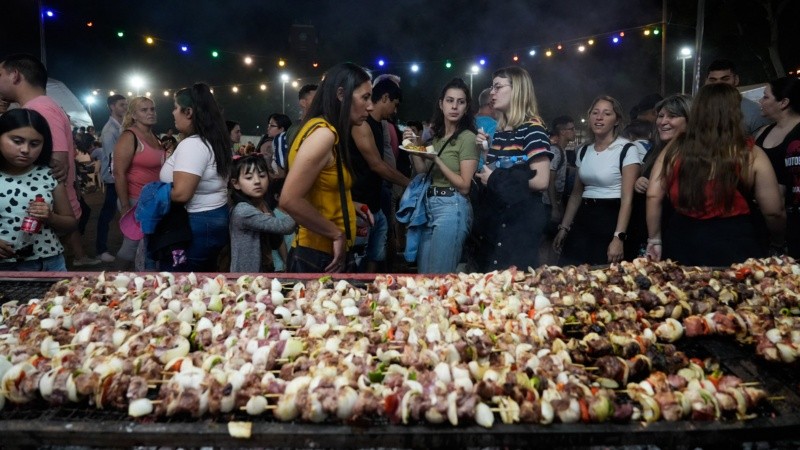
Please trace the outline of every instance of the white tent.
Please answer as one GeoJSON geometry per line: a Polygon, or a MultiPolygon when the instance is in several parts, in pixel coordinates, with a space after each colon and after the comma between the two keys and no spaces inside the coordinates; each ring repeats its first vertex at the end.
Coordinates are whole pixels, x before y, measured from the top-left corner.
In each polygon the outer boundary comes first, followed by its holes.
{"type": "Polygon", "coordinates": [[[70,118],[71,125],[74,127],[83,127],[94,126],[90,115],[84,106],[68,87],[61,82],[57,80],[50,78],[46,86],[47,95],[57,102],[70,118]]]}
{"type": "Polygon", "coordinates": [[[756,84],[745,86],[739,86],[738,88],[742,96],[756,102],[762,97],[766,84],[762,83],[760,84],[756,84]]]}
{"type": "MultiPolygon", "coordinates": [[[[54,100],[65,112],[68,116],[72,127],[84,127],[93,126],[93,122],[89,113],[84,106],[69,88],[61,82],[49,77],[46,88],[46,94],[54,100]]],[[[10,108],[16,108],[20,105],[13,103],[10,108]]]]}

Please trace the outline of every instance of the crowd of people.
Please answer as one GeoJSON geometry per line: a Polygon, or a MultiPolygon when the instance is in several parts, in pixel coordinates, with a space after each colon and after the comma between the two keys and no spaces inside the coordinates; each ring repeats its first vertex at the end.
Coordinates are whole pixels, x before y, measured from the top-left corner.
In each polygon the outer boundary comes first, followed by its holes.
{"type": "Polygon", "coordinates": [[[739,94],[735,64],[722,59],[708,66],[705,85],[695,95],[647,96],[628,114],[615,97],[600,94],[588,105],[586,142],[577,142],[575,120],[563,114],[548,122],[542,117],[530,74],[518,65],[494,71],[491,86],[474,97],[466,82],[456,77],[442,87],[429,121],[397,122],[402,97],[401,78],[387,74],[375,77],[358,65],[343,62],[328,69],[319,84],[306,85],[299,91],[300,120],[278,113],[268,116],[266,134],[257,144],[243,143],[240,123],[225,117],[210,88],[201,82],[175,92],[170,130],[160,138],[154,100],[144,97],[109,96],[110,117],[98,137],[92,127],[71,131],[69,118],[46,93],[47,70],[35,57],[17,53],[0,61],[0,177],[0,270],[66,271],[64,244],[73,250],[72,268],[112,262],[119,270],[137,270],[324,273],[398,271],[393,261],[402,254],[407,268],[426,274],[574,264],[604,265],[643,256],[656,260],[670,258],[684,264],[718,266],[770,254],[800,255],[800,79],[785,76],[768,82],[758,105],[739,94]],[[105,192],[97,222],[96,259],[86,255],[81,237],[89,216],[77,174],[76,157],[79,152],[97,160],[95,178],[105,192]],[[118,226],[125,238],[117,252],[109,247],[109,229],[118,226]]]}

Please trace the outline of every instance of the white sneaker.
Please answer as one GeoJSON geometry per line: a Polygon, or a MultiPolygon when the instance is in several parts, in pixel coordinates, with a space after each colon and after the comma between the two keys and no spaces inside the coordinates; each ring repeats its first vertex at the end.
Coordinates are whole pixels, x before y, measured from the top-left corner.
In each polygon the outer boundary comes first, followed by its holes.
{"type": "Polygon", "coordinates": [[[99,257],[100,261],[104,262],[105,263],[109,263],[115,261],[115,256],[107,252],[103,252],[99,257]]]}
{"type": "Polygon", "coordinates": [[[79,259],[77,258],[73,260],[73,266],[77,267],[86,266],[91,266],[95,265],[100,264],[101,261],[99,259],[91,258],[87,256],[88,257],[81,258],[79,259]]]}

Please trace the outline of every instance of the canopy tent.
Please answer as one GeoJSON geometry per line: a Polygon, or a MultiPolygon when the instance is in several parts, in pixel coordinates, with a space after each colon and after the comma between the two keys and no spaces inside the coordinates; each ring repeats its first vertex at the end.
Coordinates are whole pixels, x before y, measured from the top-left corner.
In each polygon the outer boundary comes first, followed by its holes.
{"type": "Polygon", "coordinates": [[[762,83],[760,84],[756,84],[745,86],[739,86],[738,88],[742,96],[756,102],[762,97],[766,84],[762,83]]]}
{"type": "MultiPolygon", "coordinates": [[[[52,98],[65,112],[69,118],[72,127],[84,127],[93,126],[93,122],[89,113],[85,107],[69,88],[61,82],[50,77],[47,82],[46,91],[47,96],[52,98]]],[[[13,103],[10,108],[18,108],[19,104],[13,103]]]]}
{"type": "Polygon", "coordinates": [[[46,91],[48,96],[55,100],[67,114],[73,127],[84,127],[93,126],[93,122],[89,113],[85,107],[69,88],[61,82],[49,77],[47,84],[46,91]]]}

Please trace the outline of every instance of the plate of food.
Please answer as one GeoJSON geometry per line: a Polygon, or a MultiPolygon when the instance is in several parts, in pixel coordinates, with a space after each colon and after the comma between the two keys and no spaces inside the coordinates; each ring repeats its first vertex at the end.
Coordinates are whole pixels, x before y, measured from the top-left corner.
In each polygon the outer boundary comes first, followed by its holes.
{"type": "Polygon", "coordinates": [[[399,147],[399,148],[405,151],[412,153],[424,153],[433,154],[435,153],[434,148],[432,145],[427,146],[414,144],[410,139],[404,139],[399,147]]]}

